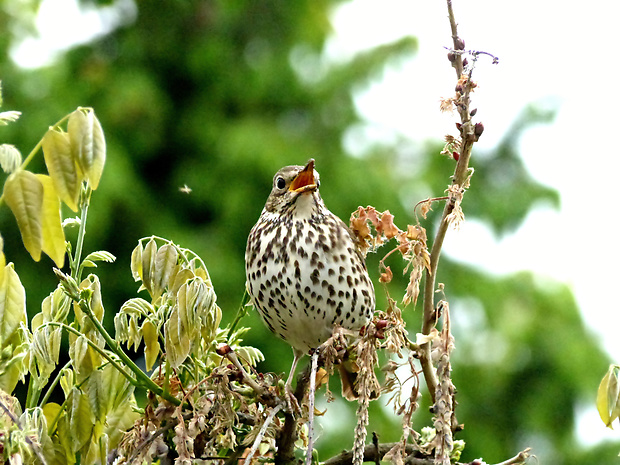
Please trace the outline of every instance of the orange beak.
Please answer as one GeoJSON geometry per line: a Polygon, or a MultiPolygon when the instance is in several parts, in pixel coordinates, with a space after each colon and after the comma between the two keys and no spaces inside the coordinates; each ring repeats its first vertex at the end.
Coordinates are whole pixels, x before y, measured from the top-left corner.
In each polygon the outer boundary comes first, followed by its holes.
{"type": "Polygon", "coordinates": [[[310,191],[316,190],[317,186],[315,182],[314,175],[314,159],[310,159],[306,165],[298,174],[293,180],[289,186],[289,190],[298,193],[302,193],[310,191]]]}

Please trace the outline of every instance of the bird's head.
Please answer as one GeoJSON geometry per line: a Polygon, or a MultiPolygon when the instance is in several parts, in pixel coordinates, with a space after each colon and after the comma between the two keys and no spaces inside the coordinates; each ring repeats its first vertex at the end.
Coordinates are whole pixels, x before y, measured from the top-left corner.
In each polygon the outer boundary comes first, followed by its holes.
{"type": "Polygon", "coordinates": [[[314,159],[310,159],[305,166],[293,165],[284,167],[277,172],[273,179],[273,186],[265,207],[266,211],[283,213],[286,211],[305,209],[305,207],[311,207],[321,202],[320,196],[318,191],[320,182],[318,173],[314,168],[314,159]]]}

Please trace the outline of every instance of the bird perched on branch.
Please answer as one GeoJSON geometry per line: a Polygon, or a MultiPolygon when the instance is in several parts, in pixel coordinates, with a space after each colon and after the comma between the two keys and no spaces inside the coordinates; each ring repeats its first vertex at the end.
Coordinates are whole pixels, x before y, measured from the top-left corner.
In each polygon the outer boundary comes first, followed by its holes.
{"type": "MultiPolygon", "coordinates": [[[[312,158],[305,166],[287,166],[279,170],[273,178],[273,187],[258,221],[250,232],[245,255],[246,274],[249,295],[269,329],[293,347],[294,359],[287,383],[289,388],[299,359],[310,351],[317,348],[330,337],[336,325],[351,330],[359,330],[370,320],[375,308],[374,288],[368,274],[364,260],[349,229],[344,222],[327,209],[319,193],[319,177],[312,158]]],[[[343,394],[350,399],[356,396],[343,380],[343,394]]]]}

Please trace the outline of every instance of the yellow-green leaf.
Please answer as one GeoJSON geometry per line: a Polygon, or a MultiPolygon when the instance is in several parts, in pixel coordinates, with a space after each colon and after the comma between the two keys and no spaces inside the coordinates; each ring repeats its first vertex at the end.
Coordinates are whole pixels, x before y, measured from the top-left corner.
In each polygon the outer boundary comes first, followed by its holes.
{"type": "Polygon", "coordinates": [[[132,252],[131,259],[131,269],[133,278],[136,282],[142,280],[142,252],[143,250],[141,242],[140,244],[139,242],[132,252]]]}
{"type": "Polygon", "coordinates": [[[106,390],[105,399],[105,416],[119,408],[126,410],[127,405],[133,400],[134,387],[123,374],[110,364],[108,364],[100,370],[101,384],[106,390]]]}
{"type": "Polygon", "coordinates": [[[74,371],[70,369],[65,368],[60,371],[60,384],[65,396],[65,397],[69,397],[71,391],[75,383],[75,376],[74,371]]]}
{"type": "Polygon", "coordinates": [[[62,410],[62,408],[59,404],[52,402],[47,402],[43,407],[43,413],[45,417],[48,426],[52,426],[62,410]]]}
{"type": "Polygon", "coordinates": [[[151,239],[147,244],[143,251],[141,255],[142,261],[142,282],[144,287],[152,294],[152,277],[154,272],[154,268],[155,258],[157,250],[157,246],[155,240],[151,239]]]}
{"type": "Polygon", "coordinates": [[[35,175],[43,186],[43,202],[41,219],[42,231],[42,251],[46,253],[55,263],[58,269],[63,268],[65,257],[66,247],[64,231],[62,227],[60,212],[60,202],[51,177],[40,174],[35,175]]]}
{"type": "Polygon", "coordinates": [[[1,235],[0,236],[0,283],[2,283],[4,278],[4,272],[6,264],[6,260],[5,256],[3,252],[3,239],[1,235]]]}
{"type": "Polygon", "coordinates": [[[180,320],[178,307],[175,306],[169,316],[164,326],[164,332],[165,350],[168,363],[176,370],[185,360],[189,354],[190,350],[190,338],[187,333],[188,328],[182,325],[180,320]]]}
{"type": "Polygon", "coordinates": [[[597,407],[600,417],[607,427],[612,428],[612,423],[619,416],[618,408],[620,389],[620,385],[618,382],[618,376],[620,369],[620,367],[616,365],[610,365],[608,372],[606,373],[599,386],[597,394],[597,407]]]}
{"type": "Polygon", "coordinates": [[[88,255],[84,260],[88,260],[92,262],[101,261],[108,262],[106,263],[111,263],[115,261],[116,257],[112,254],[110,252],[104,251],[98,251],[88,254],[88,255]]]}
{"type": "Polygon", "coordinates": [[[71,143],[71,148],[74,158],[89,181],[93,190],[97,189],[104,167],[106,156],[106,146],[104,134],[101,126],[92,108],[79,108],[70,115],[68,123],[68,131],[71,143]]]}
{"type": "Polygon", "coordinates": [[[71,436],[73,451],[77,451],[84,447],[91,437],[94,421],[94,416],[89,401],[88,397],[77,388],[73,388],[71,392],[71,406],[69,412],[69,429],[71,436]]]}
{"type": "Polygon", "coordinates": [[[173,295],[177,294],[181,286],[189,280],[195,277],[194,273],[189,269],[183,268],[174,275],[174,279],[171,286],[170,285],[169,290],[173,295]]]}
{"type": "Polygon", "coordinates": [[[11,210],[17,221],[24,245],[27,250],[35,261],[39,261],[42,249],[42,234],[41,213],[43,205],[43,186],[37,176],[30,172],[23,170],[19,170],[9,176],[4,185],[4,196],[7,204],[11,210]]]}
{"type": "Polygon", "coordinates": [[[100,357],[89,344],[87,338],[84,336],[80,336],[70,343],[69,354],[76,372],[78,382],[86,379],[93,374],[93,370],[95,370],[100,363],[100,357]]]}
{"type": "Polygon", "coordinates": [[[72,155],[70,139],[68,134],[52,128],[46,134],[43,139],[42,144],[45,162],[49,173],[60,198],[75,212],[77,211],[80,192],[81,183],[83,175],[79,169],[77,162],[72,155]]]}
{"type": "Polygon", "coordinates": [[[155,257],[154,265],[151,276],[152,288],[151,290],[154,301],[160,296],[167,285],[177,263],[178,257],[178,253],[175,247],[169,244],[166,244],[159,248],[155,257]]]}
{"type": "Polygon", "coordinates": [[[142,334],[145,345],[145,359],[146,369],[150,370],[156,361],[160,351],[160,345],[158,339],[158,333],[157,329],[150,320],[145,320],[142,326],[142,334]]]}
{"type": "Polygon", "coordinates": [[[26,323],[27,319],[25,301],[25,290],[20,281],[19,277],[15,271],[11,262],[10,264],[5,266],[4,273],[4,278],[0,284],[0,348],[4,348],[6,342],[15,334],[21,322],[26,323]]]}

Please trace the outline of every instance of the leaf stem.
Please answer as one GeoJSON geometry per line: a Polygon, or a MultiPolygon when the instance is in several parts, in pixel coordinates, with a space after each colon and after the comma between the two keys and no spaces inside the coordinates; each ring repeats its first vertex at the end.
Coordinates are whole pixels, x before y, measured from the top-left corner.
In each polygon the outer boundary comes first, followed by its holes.
{"type": "Polygon", "coordinates": [[[47,389],[45,394],[39,403],[39,407],[43,407],[48,401],[53,391],[59,382],[63,372],[63,370],[67,369],[74,361],[70,360],[59,370],[54,379],[47,389]]]}
{"type": "Polygon", "coordinates": [[[78,284],[81,280],[82,268],[81,258],[86,230],[86,225],[92,189],[87,181],[83,187],[80,204],[80,222],[77,240],[73,259],[71,261],[71,276],[78,284]]]}
{"type": "MultiPolygon", "coordinates": [[[[97,330],[102,336],[109,347],[136,376],[136,381],[137,385],[145,388],[175,405],[180,405],[181,401],[159,386],[143,371],[138,367],[122,349],[118,343],[113,339],[93,313],[89,303],[84,299],[80,299],[78,303],[80,307],[89,318],[97,330]]],[[[126,376],[124,371],[120,371],[126,376]]]]}
{"type": "MultiPolygon", "coordinates": [[[[89,346],[97,352],[119,371],[133,386],[142,386],[126,369],[115,360],[104,350],[95,344],[93,341],[86,337],[85,339],[89,346]]],[[[40,327],[51,326],[58,326],[79,337],[85,335],[73,327],[72,327],[64,323],[58,322],[47,322],[40,327]]]]}

